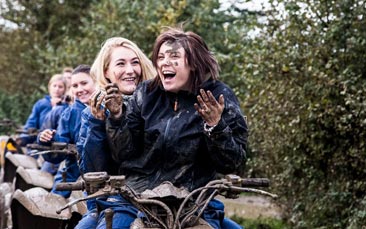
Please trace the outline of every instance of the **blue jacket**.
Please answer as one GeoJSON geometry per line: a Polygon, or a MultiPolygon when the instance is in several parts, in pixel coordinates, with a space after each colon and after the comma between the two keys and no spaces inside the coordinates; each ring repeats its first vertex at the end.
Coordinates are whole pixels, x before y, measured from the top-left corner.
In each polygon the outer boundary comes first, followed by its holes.
{"type": "MultiPolygon", "coordinates": [[[[52,107],[51,111],[48,112],[45,118],[41,127],[40,131],[47,129],[51,129],[56,130],[58,126],[58,122],[62,113],[69,105],[66,103],[60,103],[62,104],[52,107]]],[[[56,164],[46,161],[42,164],[41,170],[44,171],[51,173],[49,174],[55,175],[57,172],[59,165],[59,163],[56,164]]],[[[38,140],[40,136],[40,134],[39,133],[38,136],[38,140]]]]}
{"type": "Polygon", "coordinates": [[[52,108],[51,101],[51,97],[48,95],[47,95],[43,98],[38,100],[33,106],[32,111],[28,118],[24,127],[26,129],[31,128],[40,129],[45,118],[47,114],[52,108]]]}
{"type": "Polygon", "coordinates": [[[109,146],[107,140],[105,121],[97,119],[91,113],[90,106],[82,112],[81,119],[81,127],[80,132],[79,139],[77,143],[77,148],[80,155],[80,159],[79,163],[80,169],[82,173],[93,172],[105,171],[111,175],[117,175],[117,164],[113,162],[110,152],[109,146]]]}
{"type": "MultiPolygon", "coordinates": [[[[60,118],[58,127],[56,133],[54,137],[54,141],[59,142],[64,142],[72,144],[76,144],[78,140],[81,123],[81,115],[82,111],[86,108],[86,105],[82,103],[76,98],[73,105],[65,109],[62,113],[60,118]]],[[[80,175],[79,167],[75,156],[57,155],[58,156],[47,154],[43,155],[45,160],[54,163],[58,163],[64,160],[66,161],[65,167],[58,171],[55,177],[54,187],[51,192],[61,195],[67,198],[70,196],[71,191],[56,191],[55,186],[57,183],[62,182],[62,173],[66,171],[66,182],[73,182],[77,180],[80,175]]]]}
{"type": "Polygon", "coordinates": [[[58,126],[59,120],[63,111],[70,106],[66,103],[62,103],[62,104],[52,107],[52,109],[48,112],[44,118],[43,122],[40,129],[41,131],[47,129],[52,129],[56,130],[58,126]]]}
{"type": "MultiPolygon", "coordinates": [[[[79,153],[80,160],[79,161],[79,166],[81,173],[106,171],[109,175],[117,175],[118,169],[118,164],[113,161],[111,156],[106,133],[106,125],[104,121],[97,119],[92,115],[90,107],[83,110],[81,117],[81,125],[78,142],[77,143],[77,149],[79,153]]],[[[87,200],[87,206],[90,211],[96,207],[95,199],[87,200]]],[[[125,96],[125,104],[130,97],[131,96],[125,96]]],[[[106,110],[106,116],[108,117],[110,111],[106,110]]],[[[101,199],[99,202],[101,204],[105,202],[101,199]]]]}

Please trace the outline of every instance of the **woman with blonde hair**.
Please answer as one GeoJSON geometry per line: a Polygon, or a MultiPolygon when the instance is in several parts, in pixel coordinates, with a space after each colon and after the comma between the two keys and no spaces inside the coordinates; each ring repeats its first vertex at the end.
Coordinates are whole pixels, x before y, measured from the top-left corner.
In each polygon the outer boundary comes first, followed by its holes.
{"type": "Polygon", "coordinates": [[[66,82],[61,74],[54,74],[50,79],[48,83],[48,92],[50,93],[43,98],[38,100],[33,106],[32,111],[27,120],[24,128],[27,129],[31,128],[40,129],[40,128],[47,113],[57,104],[62,101],[62,98],[65,93],[66,89],[66,82]]]}
{"type": "MultiPolygon", "coordinates": [[[[99,90],[93,97],[89,109],[84,110],[82,116],[82,122],[79,139],[77,144],[78,152],[82,155],[79,162],[81,173],[105,171],[109,174],[117,174],[117,165],[112,159],[108,145],[105,123],[106,118],[110,115],[110,110],[105,108],[104,103],[108,104],[112,97],[106,95],[107,90],[114,90],[113,98],[128,101],[130,97],[134,92],[138,84],[146,80],[155,76],[156,72],[151,62],[147,57],[135,43],[125,38],[119,37],[112,37],[105,41],[91,68],[91,75],[96,78],[99,90]]],[[[88,211],[79,223],[76,228],[96,228],[99,216],[96,206],[108,207],[114,204],[103,199],[93,200],[87,201],[88,211]]],[[[118,206],[118,202],[114,203],[118,206]]]]}
{"type": "MultiPolygon", "coordinates": [[[[30,132],[33,130],[40,130],[44,122],[47,115],[52,109],[55,105],[62,103],[63,96],[65,95],[67,84],[65,80],[61,74],[54,74],[50,79],[48,83],[48,92],[49,94],[40,99],[33,105],[31,113],[28,118],[24,126],[24,130],[30,132]]],[[[21,134],[18,140],[20,145],[24,146],[29,143],[32,143],[37,140],[35,135],[21,134]]]]}

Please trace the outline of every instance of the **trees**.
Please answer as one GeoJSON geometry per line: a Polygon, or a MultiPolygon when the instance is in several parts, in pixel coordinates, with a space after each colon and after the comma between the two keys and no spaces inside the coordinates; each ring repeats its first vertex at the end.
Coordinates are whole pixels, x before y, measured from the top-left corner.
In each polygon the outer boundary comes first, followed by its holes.
{"type": "MultiPolygon", "coordinates": [[[[365,64],[366,36],[364,29],[366,23],[364,1],[277,1],[283,5],[285,12],[281,18],[278,10],[268,11],[268,22],[257,39],[255,51],[249,57],[253,64],[245,71],[254,73],[246,79],[250,85],[250,94],[245,103],[249,110],[249,118],[251,126],[251,148],[253,157],[250,162],[254,172],[260,172],[256,168],[270,175],[277,190],[283,197],[288,207],[290,220],[296,228],[343,228],[347,227],[358,228],[366,224],[364,192],[366,185],[364,178],[366,174],[365,123],[366,68],[365,64]]],[[[276,1],[271,2],[274,8],[276,1]]]]}
{"type": "MultiPolygon", "coordinates": [[[[17,29],[2,32],[6,45],[12,39],[14,47],[5,47],[5,58],[14,58],[24,71],[17,71],[14,80],[17,86],[11,91],[16,93],[22,90],[25,96],[33,94],[35,98],[46,92],[46,86],[49,76],[60,71],[65,66],[75,66],[82,63],[91,65],[103,41],[112,36],[122,36],[132,40],[138,44],[146,54],[150,55],[155,38],[163,26],[174,26],[181,22],[186,22],[185,29],[191,29],[203,36],[223,64],[223,78],[228,79],[228,83],[235,83],[237,78],[229,77],[232,71],[231,60],[240,47],[237,42],[243,40],[244,35],[245,22],[249,17],[249,12],[244,10],[235,15],[227,14],[228,10],[221,10],[219,0],[202,1],[194,0],[172,1],[168,0],[160,1],[126,1],[112,0],[90,1],[53,1],[43,0],[21,1],[7,1],[7,6],[2,16],[18,25],[17,29]],[[19,49],[20,57],[13,57],[14,49],[19,49]],[[18,42],[25,42],[24,46],[19,46],[18,42]],[[16,39],[13,34],[17,34],[16,39]]],[[[11,72],[11,68],[15,60],[11,60],[6,63],[0,63],[0,79],[6,81],[11,72]]],[[[20,114],[28,114],[31,109],[28,105],[20,114]]],[[[9,88],[4,87],[3,90],[10,92],[9,88]]],[[[33,102],[28,99],[30,106],[33,102]]],[[[19,119],[24,121],[26,116],[19,119]]]]}
{"type": "Polygon", "coordinates": [[[1,17],[12,23],[13,27],[9,28],[4,25],[0,25],[0,46],[1,50],[0,63],[0,78],[1,82],[0,91],[0,117],[6,117],[11,118],[20,123],[24,122],[30,112],[32,106],[36,99],[47,93],[47,83],[52,74],[60,72],[64,66],[69,66],[72,62],[64,61],[58,61],[57,53],[52,52],[52,55],[46,55],[43,53],[50,53],[49,50],[54,50],[62,44],[63,36],[67,35],[71,36],[76,34],[78,28],[74,25],[79,23],[80,18],[86,15],[88,6],[95,1],[51,1],[47,0],[17,1],[3,0],[0,5],[1,17]],[[86,11],[79,11],[83,9],[86,11]]]}
{"type": "MultiPolygon", "coordinates": [[[[220,77],[233,88],[242,103],[250,128],[249,162],[246,172],[249,176],[269,175],[275,189],[282,197],[288,207],[289,219],[296,228],[320,227],[329,228],[358,227],[366,224],[364,191],[365,187],[365,124],[365,85],[366,25],[364,0],[337,0],[329,1],[307,0],[269,0],[272,6],[261,19],[261,24],[256,23],[257,15],[263,16],[263,12],[253,12],[233,6],[223,10],[217,0],[202,1],[192,0],[170,1],[139,0],[131,1],[106,0],[81,2],[33,0],[31,5],[22,1],[17,2],[31,8],[19,13],[10,10],[3,16],[18,23],[19,27],[14,30],[2,27],[0,33],[0,74],[1,84],[0,107],[14,109],[11,114],[23,121],[30,110],[29,95],[40,96],[45,90],[46,78],[67,65],[75,66],[80,63],[91,64],[104,40],[112,36],[122,36],[135,41],[149,56],[155,38],[162,26],[173,25],[185,21],[187,29],[191,29],[203,36],[218,58],[222,69],[220,77]],[[3,104],[5,91],[7,97],[14,94],[12,98],[15,104],[21,103],[21,107],[3,104]],[[254,36],[249,36],[253,28],[258,28],[254,36]],[[63,19],[63,23],[58,22],[59,17],[63,19]],[[33,93],[35,87],[39,94],[33,93]]],[[[4,109],[0,109],[0,116],[4,114],[4,109]]]]}

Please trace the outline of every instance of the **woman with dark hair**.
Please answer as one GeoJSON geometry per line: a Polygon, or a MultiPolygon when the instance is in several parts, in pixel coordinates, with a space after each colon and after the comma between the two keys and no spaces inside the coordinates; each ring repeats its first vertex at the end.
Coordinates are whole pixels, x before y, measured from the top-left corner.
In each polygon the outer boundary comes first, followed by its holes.
{"type": "MultiPolygon", "coordinates": [[[[185,32],[181,29],[169,28],[157,37],[152,54],[152,61],[158,73],[155,78],[141,83],[134,93],[128,105],[129,109],[123,109],[121,98],[113,97],[115,90],[109,89],[106,94],[112,99],[105,103],[110,112],[107,124],[107,130],[113,158],[120,166],[119,173],[126,176],[126,184],[138,193],[155,188],[166,180],[178,187],[183,187],[189,191],[204,186],[211,180],[217,178],[218,173],[224,174],[236,172],[243,165],[245,160],[248,130],[237,98],[232,90],[218,79],[219,71],[218,63],[202,38],[194,32],[185,32]]],[[[221,228],[224,213],[223,204],[217,200],[212,200],[205,210],[202,216],[213,228],[221,228]]],[[[116,209],[114,212],[124,219],[125,225],[117,228],[128,228],[128,224],[135,216],[116,209]]]]}
{"type": "MultiPolygon", "coordinates": [[[[89,104],[90,98],[96,89],[95,80],[90,74],[90,66],[86,65],[80,65],[72,71],[71,82],[71,90],[75,99],[74,103],[63,111],[60,117],[59,123],[56,130],[54,129],[46,129],[39,133],[37,141],[40,144],[46,145],[51,143],[52,141],[69,143],[70,144],[76,144],[79,137],[79,132],[81,124],[81,113],[89,104]]],[[[51,192],[62,196],[66,198],[70,197],[71,191],[60,191],[56,190],[56,186],[58,183],[63,181],[63,173],[66,172],[66,182],[73,182],[77,180],[80,175],[79,167],[75,155],[61,155],[56,157],[53,155],[44,154],[43,156],[46,161],[57,164],[64,160],[65,160],[65,167],[57,171],[54,180],[54,185],[51,192]]]]}

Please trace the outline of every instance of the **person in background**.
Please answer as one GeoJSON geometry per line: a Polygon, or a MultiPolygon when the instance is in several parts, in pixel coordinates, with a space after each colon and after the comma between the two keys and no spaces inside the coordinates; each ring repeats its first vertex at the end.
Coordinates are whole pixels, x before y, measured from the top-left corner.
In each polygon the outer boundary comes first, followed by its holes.
{"type": "Polygon", "coordinates": [[[71,90],[70,92],[71,82],[71,77],[73,70],[74,69],[70,67],[67,67],[63,68],[62,74],[64,78],[65,79],[67,84],[66,91],[64,99],[64,102],[71,104],[72,103],[74,98],[73,98],[71,90]]]}
{"type": "MultiPolygon", "coordinates": [[[[66,91],[62,101],[55,106],[53,106],[50,112],[48,112],[40,129],[40,131],[42,131],[46,129],[51,129],[56,130],[58,126],[58,122],[60,117],[62,113],[68,106],[72,104],[73,100],[73,98],[71,90],[71,79],[73,68],[69,67],[65,67],[62,72],[62,75],[66,83],[66,91]]],[[[54,175],[56,174],[59,167],[60,163],[52,163],[48,161],[44,161],[41,167],[41,171],[44,171],[54,175]]]]}
{"type": "MultiPolygon", "coordinates": [[[[135,90],[138,84],[154,76],[156,72],[151,62],[135,43],[127,39],[120,37],[112,37],[105,41],[91,68],[91,75],[97,79],[97,83],[100,90],[92,98],[90,107],[84,110],[82,114],[82,121],[79,139],[77,145],[78,151],[81,155],[79,164],[82,173],[105,171],[112,175],[117,175],[117,166],[112,160],[106,137],[105,120],[108,116],[109,111],[107,111],[102,103],[106,99],[105,94],[106,88],[114,87],[117,91],[118,96],[122,96],[126,102],[135,90]]],[[[98,216],[96,203],[106,206],[109,203],[100,198],[98,201],[92,200],[87,201],[88,211],[79,223],[76,228],[79,229],[83,228],[87,229],[96,227],[98,216]]]]}
{"type": "MultiPolygon", "coordinates": [[[[47,114],[51,111],[52,107],[53,107],[62,102],[63,96],[65,95],[67,84],[66,86],[66,82],[61,74],[56,74],[51,77],[48,83],[48,92],[50,93],[43,98],[38,100],[33,106],[31,113],[28,118],[24,126],[24,130],[28,132],[32,131],[32,130],[36,131],[40,130],[43,123],[47,114]]],[[[21,134],[18,142],[21,146],[25,146],[29,143],[33,143],[36,139],[37,135],[21,134]]]]}
{"type": "Polygon", "coordinates": [[[67,67],[63,68],[62,74],[65,79],[67,83],[67,90],[69,90],[71,86],[71,77],[73,70],[74,69],[70,67],[67,67]]]}
{"type": "MultiPolygon", "coordinates": [[[[68,102],[63,101],[58,104],[52,108],[50,112],[49,111],[45,118],[41,128],[40,131],[41,132],[46,129],[56,130],[58,126],[59,120],[63,111],[67,109],[70,105],[68,102]]],[[[59,167],[60,163],[52,163],[48,161],[43,161],[41,168],[41,171],[44,171],[50,173],[51,175],[55,175],[59,167]]]]}
{"type": "MultiPolygon", "coordinates": [[[[50,144],[54,141],[59,142],[63,142],[75,145],[78,139],[81,122],[81,112],[88,106],[90,99],[96,88],[95,79],[90,76],[90,66],[86,65],[80,65],[74,69],[71,79],[71,91],[75,99],[74,103],[65,110],[61,115],[57,129],[58,130],[49,129],[43,130],[38,136],[37,143],[45,145],[50,144]]],[[[51,191],[53,193],[58,194],[66,198],[70,196],[71,191],[57,191],[55,188],[58,183],[63,181],[63,174],[66,174],[66,182],[73,182],[77,180],[80,175],[79,167],[77,161],[76,155],[56,155],[44,154],[43,156],[45,160],[54,163],[59,163],[65,159],[65,167],[57,171],[54,180],[54,185],[51,191]]]]}
{"type": "MultiPolygon", "coordinates": [[[[236,173],[245,162],[248,130],[239,102],[233,91],[225,84],[218,80],[219,72],[218,62],[201,37],[193,32],[185,32],[180,28],[169,28],[158,36],[155,42],[152,55],[152,61],[158,73],[155,79],[142,82],[136,90],[128,104],[129,109],[123,109],[122,102],[115,89],[109,88],[106,92],[109,99],[105,104],[110,113],[107,122],[107,134],[113,159],[120,165],[118,173],[126,176],[126,184],[138,193],[157,187],[164,181],[170,182],[177,187],[183,187],[189,191],[203,186],[221,174],[236,173]]],[[[136,217],[137,208],[121,197],[120,208],[113,208],[114,213],[113,222],[119,228],[128,228],[136,217]]],[[[201,217],[207,221],[213,228],[224,228],[224,204],[214,198],[206,207],[201,217]]]]}

